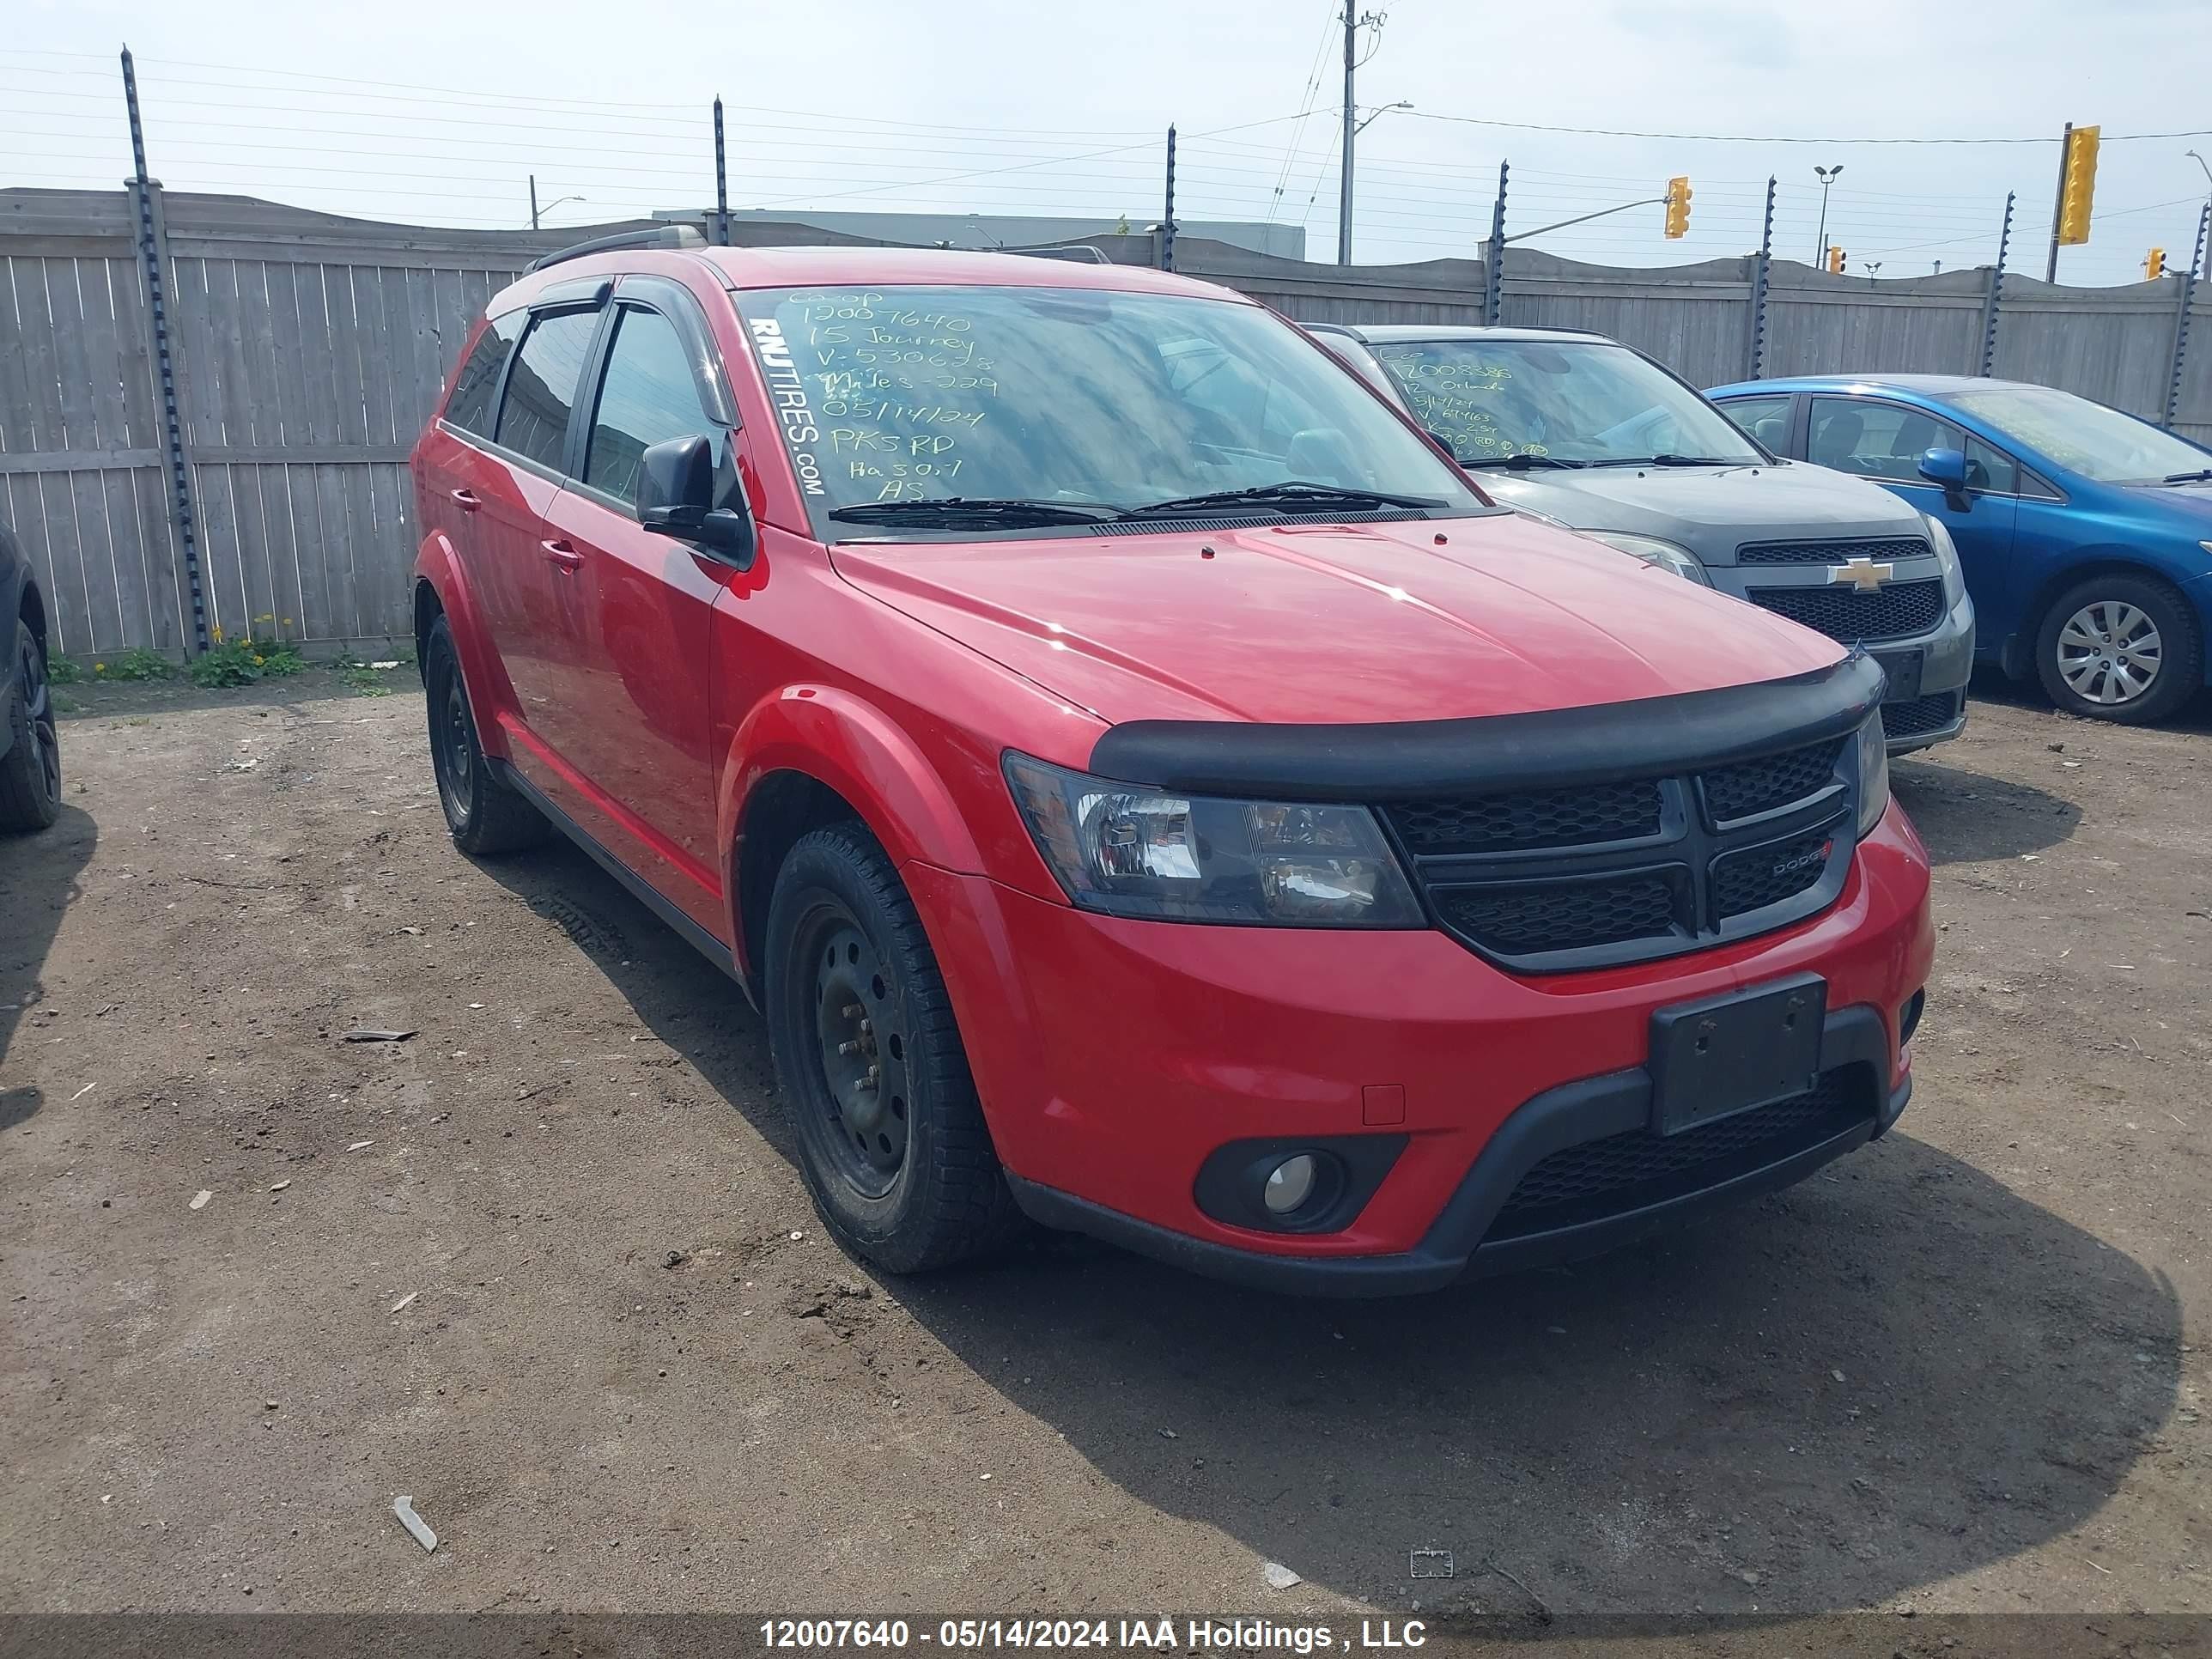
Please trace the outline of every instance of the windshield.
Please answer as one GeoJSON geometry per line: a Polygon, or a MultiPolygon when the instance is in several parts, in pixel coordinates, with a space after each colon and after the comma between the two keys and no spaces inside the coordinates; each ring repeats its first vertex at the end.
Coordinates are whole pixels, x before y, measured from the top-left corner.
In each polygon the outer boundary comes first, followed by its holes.
{"type": "Polygon", "coordinates": [[[1951,393],[1946,400],[1990,423],[2002,434],[2048,459],[2051,463],[2101,483],[2156,482],[2175,474],[2199,472],[2212,465],[2212,454],[2133,417],[2077,396],[2047,387],[2004,386],[1951,393]]]}
{"type": "Polygon", "coordinates": [[[1626,463],[1658,456],[1685,456],[1748,464],[1763,460],[1735,427],[1695,392],[1627,348],[1598,343],[1516,340],[1449,339],[1374,343],[1370,348],[1401,383],[1415,420],[1446,443],[1463,463],[1476,464],[1524,454],[1583,464],[1626,463]]]}
{"type": "Polygon", "coordinates": [[[1376,491],[1453,512],[1486,510],[1450,469],[1352,377],[1285,323],[1260,307],[1223,301],[1073,289],[915,286],[867,289],[750,290],[738,296],[817,532],[826,539],[881,538],[944,529],[922,515],[908,522],[881,504],[939,501],[1025,504],[1005,526],[1024,531],[1056,520],[1069,523],[1187,497],[1302,483],[1307,499],[1236,505],[1227,512],[1271,518],[1384,509],[1328,491],[1376,491]]]}

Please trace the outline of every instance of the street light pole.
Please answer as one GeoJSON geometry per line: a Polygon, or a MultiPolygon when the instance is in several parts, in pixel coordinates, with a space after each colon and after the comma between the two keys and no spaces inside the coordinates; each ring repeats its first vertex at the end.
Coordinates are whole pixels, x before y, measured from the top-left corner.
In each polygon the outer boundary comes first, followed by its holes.
{"type": "Polygon", "coordinates": [[[1821,182],[1822,196],[1815,260],[1815,265],[1825,265],[1828,246],[1826,235],[1826,221],[1829,190],[1834,179],[1843,171],[1843,164],[1826,167],[1816,166],[1814,170],[1821,182]]]}

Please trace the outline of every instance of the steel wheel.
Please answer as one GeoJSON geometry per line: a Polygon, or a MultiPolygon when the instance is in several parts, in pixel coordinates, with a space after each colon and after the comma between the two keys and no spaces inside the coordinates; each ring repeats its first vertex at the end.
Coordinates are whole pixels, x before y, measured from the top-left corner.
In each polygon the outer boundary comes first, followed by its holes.
{"type": "Polygon", "coordinates": [[[809,1127],[842,1182],[864,1198],[877,1200],[888,1195],[905,1167],[909,1146],[906,1036],[899,1028],[900,1000],[895,978],[848,909],[827,897],[807,915],[799,930],[800,959],[813,963],[811,1054],[819,1088],[805,1090],[817,1120],[809,1127]]]}
{"type": "Polygon", "coordinates": [[[2075,611],[2061,627],[2057,638],[2057,668],[2065,684],[2085,701],[2108,708],[2130,704],[2148,695],[2155,684],[2163,664],[2164,642],[2154,620],[2144,609],[2115,599],[2094,601],[2075,611]]]}
{"type": "Polygon", "coordinates": [[[1023,1225],[985,1123],[945,982],[910,896],[882,846],[860,823],[839,819],[799,836],[779,864],[763,937],[763,1011],[799,1169],[818,1214],[842,1246],[891,1273],[923,1273],[994,1250],[1023,1225]]]}
{"type": "Polygon", "coordinates": [[[448,820],[457,824],[466,823],[473,809],[475,794],[474,744],[469,722],[465,690],[458,674],[449,677],[435,733],[438,782],[444,795],[448,820]]]}
{"type": "Polygon", "coordinates": [[[21,654],[19,690],[27,715],[46,801],[58,805],[61,797],[61,762],[57,728],[44,653],[27,632],[21,654]]]}

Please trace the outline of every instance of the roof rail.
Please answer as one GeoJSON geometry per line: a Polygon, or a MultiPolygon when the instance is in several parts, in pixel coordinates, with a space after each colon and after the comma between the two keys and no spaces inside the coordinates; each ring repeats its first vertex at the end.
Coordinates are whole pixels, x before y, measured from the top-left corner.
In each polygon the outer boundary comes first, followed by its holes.
{"type": "Polygon", "coordinates": [[[627,249],[687,250],[706,246],[706,240],[701,233],[690,226],[672,225],[647,229],[615,234],[586,240],[541,257],[526,267],[527,272],[534,272],[566,261],[599,252],[627,249]]]}
{"type": "Polygon", "coordinates": [[[1106,264],[1112,263],[1100,249],[1086,244],[1023,247],[1000,247],[993,251],[1008,254],[1082,263],[1106,264]]]}

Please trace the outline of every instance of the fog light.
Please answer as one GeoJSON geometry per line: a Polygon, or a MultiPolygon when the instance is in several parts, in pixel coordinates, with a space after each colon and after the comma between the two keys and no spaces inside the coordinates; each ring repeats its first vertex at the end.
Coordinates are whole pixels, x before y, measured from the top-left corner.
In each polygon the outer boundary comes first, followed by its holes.
{"type": "Polygon", "coordinates": [[[1282,1160],[1269,1172],[1263,1188],[1262,1200],[1267,1210],[1275,1216],[1286,1216],[1298,1210],[1313,1194],[1318,1170],[1313,1155],[1300,1153],[1282,1160]]]}

